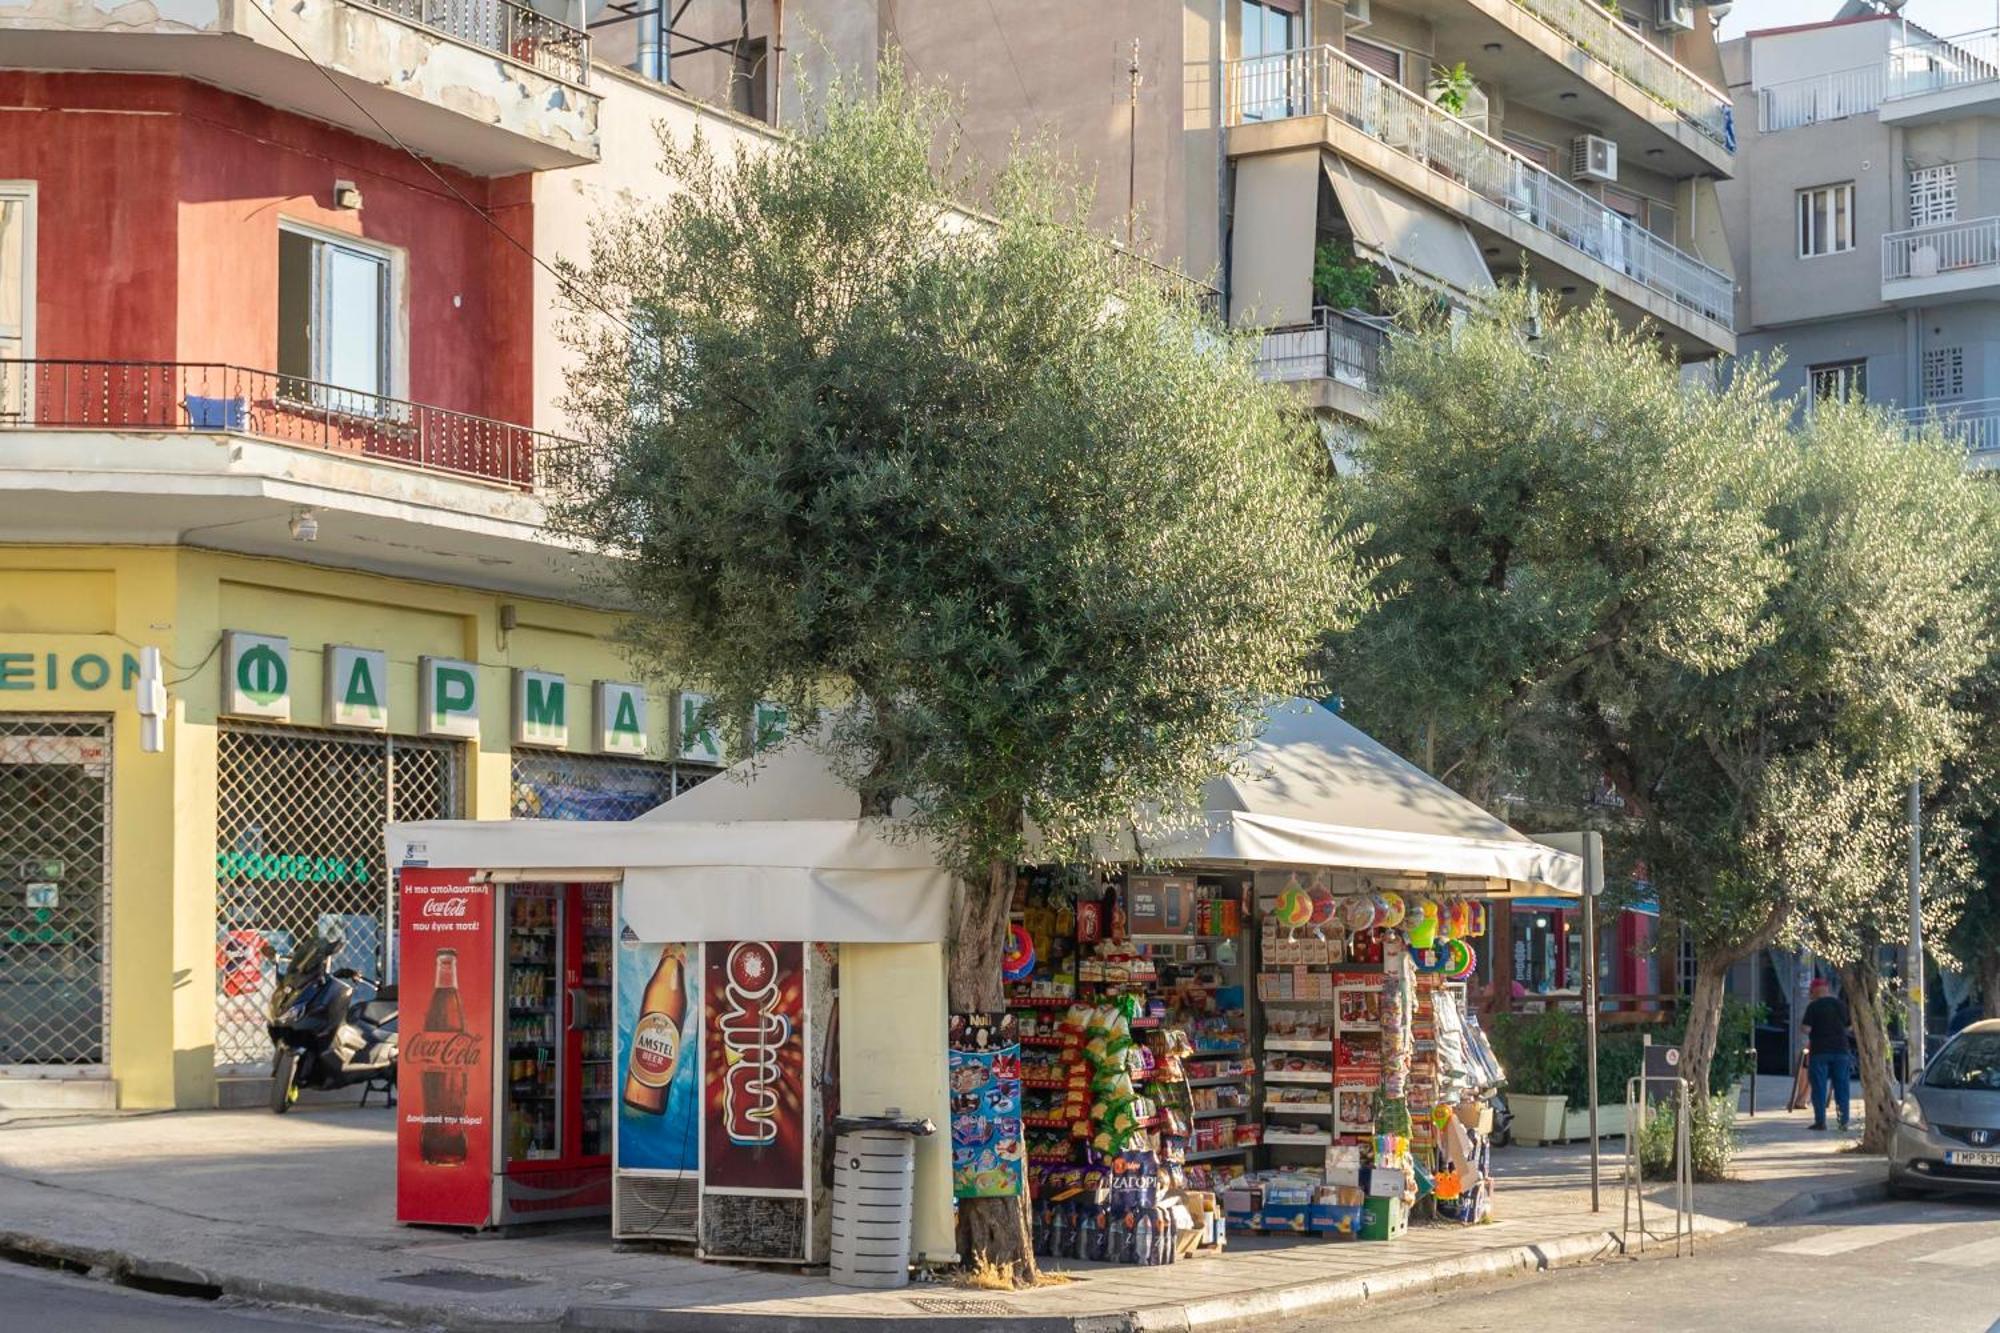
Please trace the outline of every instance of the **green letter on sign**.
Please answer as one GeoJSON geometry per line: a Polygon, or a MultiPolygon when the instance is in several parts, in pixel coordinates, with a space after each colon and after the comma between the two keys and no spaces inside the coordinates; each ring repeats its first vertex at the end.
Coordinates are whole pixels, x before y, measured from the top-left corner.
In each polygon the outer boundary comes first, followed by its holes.
{"type": "Polygon", "coordinates": [[[560,674],[518,668],[514,671],[512,721],[513,740],[517,744],[566,747],[568,743],[566,678],[560,674]]]}
{"type": "Polygon", "coordinates": [[[231,630],[224,633],[223,713],[287,721],[290,716],[289,666],[289,640],[282,636],[266,636],[231,630]]]}
{"type": "Polygon", "coordinates": [[[388,728],[387,693],[387,659],[384,651],[328,644],[323,657],[326,720],[330,725],[384,731],[388,728]]]}
{"type": "Polygon", "coordinates": [[[647,754],[646,703],[643,687],[637,684],[599,680],[595,687],[598,748],[604,753],[642,755],[647,754]]]}
{"type": "Polygon", "coordinates": [[[424,656],[420,660],[420,699],[423,727],[425,734],[476,738],[479,733],[476,663],[424,656]]]}

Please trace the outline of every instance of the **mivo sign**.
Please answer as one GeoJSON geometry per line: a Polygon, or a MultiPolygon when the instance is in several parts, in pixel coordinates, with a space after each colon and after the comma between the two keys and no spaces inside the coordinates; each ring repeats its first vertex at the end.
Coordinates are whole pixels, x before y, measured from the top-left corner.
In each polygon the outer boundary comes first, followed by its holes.
{"type": "Polygon", "coordinates": [[[749,1148],[775,1143],[779,1132],[781,1053],[793,1032],[789,1017],[779,1009],[780,976],[777,954],[767,942],[739,942],[732,947],[725,967],[726,985],[718,1003],[717,1025],[725,1062],[721,1102],[722,1124],[731,1143],[749,1148]]]}

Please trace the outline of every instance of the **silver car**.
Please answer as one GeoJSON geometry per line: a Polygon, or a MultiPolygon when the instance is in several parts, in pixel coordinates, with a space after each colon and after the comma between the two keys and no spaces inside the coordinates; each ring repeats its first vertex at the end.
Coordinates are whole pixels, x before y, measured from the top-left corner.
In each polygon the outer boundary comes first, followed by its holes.
{"type": "Polygon", "coordinates": [[[2000,1191],[2000,1018],[1973,1023],[1948,1040],[1938,1051],[1900,1105],[1889,1148],[1890,1193],[1904,1195],[1921,1190],[2000,1191]]]}

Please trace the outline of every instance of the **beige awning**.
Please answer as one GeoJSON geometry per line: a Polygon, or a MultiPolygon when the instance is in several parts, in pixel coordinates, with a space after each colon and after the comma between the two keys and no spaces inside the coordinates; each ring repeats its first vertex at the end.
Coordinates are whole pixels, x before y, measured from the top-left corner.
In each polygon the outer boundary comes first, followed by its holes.
{"type": "Polygon", "coordinates": [[[1313,316],[1312,278],[1319,186],[1318,151],[1310,149],[1254,155],[1237,162],[1235,177],[1235,202],[1231,232],[1230,315],[1235,326],[1264,328],[1307,323],[1313,316]]]}
{"type": "Polygon", "coordinates": [[[1439,286],[1471,299],[1493,291],[1495,286],[1475,240],[1463,222],[1329,153],[1323,156],[1324,171],[1352,230],[1357,252],[1394,271],[1398,276],[1439,286]]]}

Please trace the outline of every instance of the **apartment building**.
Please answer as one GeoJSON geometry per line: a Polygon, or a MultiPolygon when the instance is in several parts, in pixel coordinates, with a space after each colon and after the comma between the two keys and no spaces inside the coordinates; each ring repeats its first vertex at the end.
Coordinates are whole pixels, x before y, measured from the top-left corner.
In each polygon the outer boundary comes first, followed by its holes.
{"type": "Polygon", "coordinates": [[[508,1],[309,0],[280,7],[198,1],[154,10],[34,2],[0,12],[0,1106],[205,1106],[264,1094],[270,958],[318,930],[344,936],[342,962],[373,975],[394,974],[392,904],[380,833],[387,818],[627,817],[718,770],[716,736],[689,725],[701,696],[649,693],[610,642],[611,614],[592,594],[587,559],[547,532],[542,499],[549,461],[569,448],[558,407],[565,357],[551,326],[562,297],[545,261],[583,254],[590,222],[622,198],[663,188],[652,152],[656,124],[755,148],[768,129],[594,57],[584,28],[508,1]],[[148,649],[159,652],[167,702],[157,749],[137,708],[148,649]]]}
{"type": "Polygon", "coordinates": [[[1913,420],[1935,420],[1963,440],[1977,463],[2000,449],[2000,174],[1991,165],[2000,137],[2000,29],[1942,38],[1859,0],[1852,0],[1820,23],[1755,31],[1724,45],[1722,52],[1743,133],[1743,172],[1722,193],[1727,229],[1736,257],[1741,352],[1785,355],[1781,386],[1805,401],[1855,396],[1898,407],[1913,420]]]}

